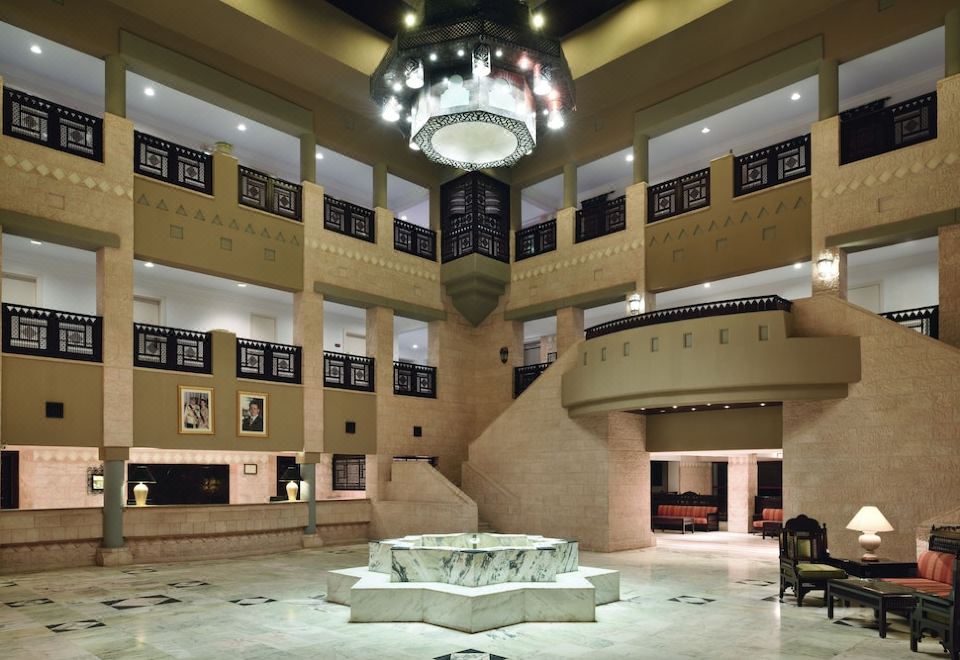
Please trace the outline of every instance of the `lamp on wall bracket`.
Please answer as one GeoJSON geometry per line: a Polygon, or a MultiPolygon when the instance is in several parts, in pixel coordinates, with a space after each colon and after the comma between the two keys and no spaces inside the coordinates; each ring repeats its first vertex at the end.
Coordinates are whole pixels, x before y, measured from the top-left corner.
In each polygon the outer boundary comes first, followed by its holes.
{"type": "Polygon", "coordinates": [[[509,350],[506,346],[502,346],[499,351],[500,360],[502,364],[506,364],[508,360],[509,356],[509,350]]]}
{"type": "Polygon", "coordinates": [[[642,314],[644,311],[644,300],[642,295],[638,292],[634,292],[627,297],[626,304],[626,310],[628,315],[635,316],[642,314]]]}
{"type": "Polygon", "coordinates": [[[297,467],[293,465],[289,465],[283,472],[279,480],[281,482],[287,482],[285,488],[287,493],[288,501],[296,501],[298,498],[298,492],[300,477],[299,471],[297,467]]]}
{"type": "Polygon", "coordinates": [[[146,465],[138,465],[133,468],[129,481],[138,483],[133,489],[136,506],[145,506],[148,494],[148,486],[145,484],[153,484],[157,482],[149,469],[146,465]]]}
{"type": "Polygon", "coordinates": [[[834,253],[825,250],[820,256],[816,263],[817,273],[821,280],[828,281],[837,277],[839,273],[839,261],[837,257],[834,253]]]}
{"type": "Polygon", "coordinates": [[[878,557],[875,553],[881,542],[878,532],[885,532],[894,531],[893,527],[876,506],[863,506],[848,524],[847,529],[863,532],[857,541],[865,551],[862,557],[862,561],[878,561],[878,557]]]}

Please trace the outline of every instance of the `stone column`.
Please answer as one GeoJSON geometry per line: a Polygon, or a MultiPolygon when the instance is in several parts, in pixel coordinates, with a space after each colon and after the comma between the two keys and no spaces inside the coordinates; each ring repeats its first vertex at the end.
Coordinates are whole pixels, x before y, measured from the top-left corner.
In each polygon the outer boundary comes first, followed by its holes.
{"type": "Polygon", "coordinates": [[[679,492],[693,492],[704,495],[712,495],[712,463],[694,456],[683,456],[680,463],[679,480],[679,492]]]}
{"type": "Polygon", "coordinates": [[[388,199],[388,171],[386,163],[375,163],[373,167],[373,197],[372,204],[374,208],[381,208],[385,209],[389,208],[388,199]]]}
{"type": "Polygon", "coordinates": [[[939,340],[956,347],[960,347],[960,225],[953,225],[939,227],[939,340]]]}
{"type": "Polygon", "coordinates": [[[126,66],[121,54],[111,54],[106,57],[104,69],[105,75],[105,112],[125,118],[126,100],[126,66]]]}
{"type": "MultiPolygon", "coordinates": [[[[442,222],[441,217],[441,190],[439,185],[434,185],[429,187],[429,223],[432,230],[439,233],[441,229],[442,222]]],[[[438,255],[440,250],[438,244],[437,249],[438,255]]]]}
{"type": "Polygon", "coordinates": [[[583,309],[575,307],[567,307],[558,309],[556,313],[557,325],[557,353],[558,357],[574,346],[584,338],[584,314],[583,309]]]}
{"type": "Polygon", "coordinates": [[[386,397],[393,396],[393,349],[394,315],[393,309],[385,307],[373,307],[366,310],[366,343],[367,355],[375,359],[375,388],[379,402],[386,397]]]}
{"type": "Polygon", "coordinates": [[[511,186],[510,191],[510,227],[513,232],[522,230],[522,189],[517,186],[511,186]]]}
{"type": "Polygon", "coordinates": [[[576,163],[566,163],[563,167],[563,195],[562,208],[566,209],[571,208],[576,208],[578,204],[577,167],[576,163]]]}
{"type": "Polygon", "coordinates": [[[754,499],[757,494],[758,485],[757,458],[756,454],[751,454],[744,456],[733,456],[728,459],[728,469],[727,482],[728,486],[727,503],[728,531],[739,533],[749,533],[752,528],[752,516],[754,508],[754,499]]]}
{"type": "Polygon", "coordinates": [[[820,61],[818,81],[819,90],[819,119],[824,120],[839,114],[839,62],[835,59],[829,59],[820,61]]]}
{"type": "Polygon", "coordinates": [[[945,17],[945,77],[949,77],[955,75],[960,74],[960,8],[954,8],[947,13],[945,17]]]}
{"type": "Polygon", "coordinates": [[[312,183],[316,183],[316,134],[312,132],[300,134],[300,180],[312,183]]]}
{"type": "Polygon", "coordinates": [[[123,512],[125,501],[124,491],[126,462],[121,459],[109,459],[104,461],[103,523],[103,548],[113,550],[122,548],[124,543],[123,530],[123,512]]]}
{"type": "Polygon", "coordinates": [[[646,417],[630,413],[618,412],[609,414],[607,418],[607,503],[608,535],[605,551],[613,551],[653,546],[657,544],[651,529],[650,519],[651,513],[650,456],[645,447],[645,429],[646,417]]]}
{"type": "Polygon", "coordinates": [[[649,136],[639,132],[635,129],[633,147],[633,183],[649,183],[649,136]]]}
{"type": "MultiPolygon", "coordinates": [[[[317,485],[316,472],[316,461],[319,460],[319,456],[313,454],[304,456],[304,462],[300,464],[301,479],[306,482],[308,488],[307,507],[308,515],[307,524],[304,530],[304,537],[315,537],[317,532],[316,525],[316,489],[317,485]]],[[[306,546],[311,542],[307,541],[304,545],[306,546]]]]}

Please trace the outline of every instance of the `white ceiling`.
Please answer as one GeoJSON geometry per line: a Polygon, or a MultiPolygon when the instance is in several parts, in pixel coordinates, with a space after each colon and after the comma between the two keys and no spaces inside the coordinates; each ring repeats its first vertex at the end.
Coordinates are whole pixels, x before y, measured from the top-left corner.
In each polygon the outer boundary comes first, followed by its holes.
{"type": "MultiPolygon", "coordinates": [[[[710,160],[731,152],[738,155],[807,133],[818,116],[817,77],[811,77],[650,140],[650,184],[658,183],[708,166],[710,160]],[[790,98],[795,92],[800,94],[798,101],[790,98]],[[700,131],[707,126],[711,131],[705,134],[700,131]]],[[[889,95],[893,103],[931,91],[944,73],[944,29],[941,27],[841,65],[840,70],[841,109],[847,109],[889,95]]],[[[632,163],[625,160],[633,148],[625,145],[624,149],[578,167],[578,200],[608,191],[620,196],[632,182],[632,163]]],[[[522,190],[524,226],[553,216],[562,203],[562,177],[557,175],[522,190]]]]}

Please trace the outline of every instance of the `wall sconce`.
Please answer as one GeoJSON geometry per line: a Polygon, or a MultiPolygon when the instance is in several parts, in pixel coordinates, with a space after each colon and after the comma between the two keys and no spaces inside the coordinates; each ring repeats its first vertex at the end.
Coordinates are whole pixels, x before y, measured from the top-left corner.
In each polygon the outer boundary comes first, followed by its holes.
{"type": "Polygon", "coordinates": [[[501,363],[506,364],[508,360],[509,356],[509,349],[505,346],[500,348],[499,353],[501,363]]]}
{"type": "Polygon", "coordinates": [[[626,301],[626,310],[628,315],[633,316],[642,314],[644,310],[644,300],[642,295],[636,292],[630,295],[629,295],[626,301]]]}
{"type": "Polygon", "coordinates": [[[836,278],[839,273],[839,261],[833,253],[827,252],[823,252],[816,263],[817,273],[820,279],[826,281],[836,278]]]}
{"type": "Polygon", "coordinates": [[[144,465],[138,465],[133,468],[129,481],[138,483],[133,489],[136,506],[141,507],[146,505],[148,490],[148,483],[152,484],[156,482],[148,467],[144,465]]]}

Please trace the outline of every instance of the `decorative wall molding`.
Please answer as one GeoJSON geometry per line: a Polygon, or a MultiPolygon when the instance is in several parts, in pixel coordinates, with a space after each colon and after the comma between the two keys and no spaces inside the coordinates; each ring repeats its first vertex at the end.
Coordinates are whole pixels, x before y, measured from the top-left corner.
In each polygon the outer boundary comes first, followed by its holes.
{"type": "Polygon", "coordinates": [[[65,170],[59,166],[51,167],[43,163],[34,163],[31,159],[19,157],[15,154],[6,152],[0,160],[9,168],[18,168],[24,172],[45,177],[50,177],[58,181],[66,181],[75,185],[82,185],[92,191],[96,190],[106,194],[112,194],[117,197],[124,197],[133,200],[133,188],[124,186],[118,183],[114,183],[104,179],[65,170]]]}
{"type": "Polygon", "coordinates": [[[633,241],[591,251],[578,257],[574,257],[556,261],[545,265],[525,269],[514,273],[511,278],[512,282],[522,281],[530,278],[539,277],[564,269],[581,265],[591,261],[606,258],[623,253],[640,249],[644,245],[640,239],[634,239],[633,241]]]}
{"type": "MultiPolygon", "coordinates": [[[[338,256],[405,274],[411,275],[432,282],[439,282],[439,270],[434,273],[397,260],[377,255],[371,255],[369,250],[355,250],[338,245],[313,240],[307,242],[307,247],[338,256]]],[[[419,258],[403,253],[395,253],[403,255],[411,260],[419,258]]]]}
{"type": "MultiPolygon", "coordinates": [[[[904,164],[893,169],[887,168],[880,171],[872,171],[839,183],[833,186],[815,191],[815,196],[824,199],[839,196],[847,192],[854,192],[862,186],[868,187],[883,186],[893,178],[902,179],[910,174],[916,176],[931,172],[942,166],[954,166],[960,159],[960,155],[952,150],[944,154],[936,154],[925,160],[915,160],[908,165],[904,164]]],[[[901,160],[897,157],[898,151],[857,162],[878,165],[885,165],[886,156],[891,155],[892,159],[901,160]]]]}

